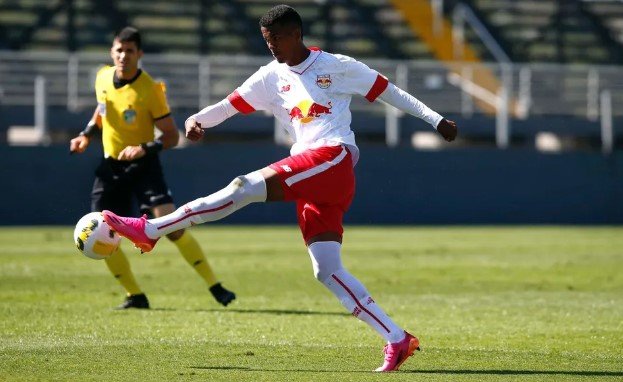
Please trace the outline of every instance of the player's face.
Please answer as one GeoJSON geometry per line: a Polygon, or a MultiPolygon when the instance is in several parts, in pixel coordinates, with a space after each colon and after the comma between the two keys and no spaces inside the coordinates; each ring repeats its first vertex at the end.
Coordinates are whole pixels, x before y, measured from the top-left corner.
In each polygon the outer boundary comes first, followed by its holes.
{"type": "Polygon", "coordinates": [[[134,42],[123,42],[115,40],[111,49],[111,56],[116,68],[117,76],[122,79],[129,79],[133,77],[138,69],[138,63],[143,54],[142,50],[139,50],[134,42]]]}
{"type": "Polygon", "coordinates": [[[301,45],[301,34],[298,28],[291,26],[276,25],[269,28],[261,27],[261,33],[266,43],[274,58],[280,63],[285,63],[291,66],[299,64],[301,62],[295,62],[297,59],[297,50],[301,45]]]}

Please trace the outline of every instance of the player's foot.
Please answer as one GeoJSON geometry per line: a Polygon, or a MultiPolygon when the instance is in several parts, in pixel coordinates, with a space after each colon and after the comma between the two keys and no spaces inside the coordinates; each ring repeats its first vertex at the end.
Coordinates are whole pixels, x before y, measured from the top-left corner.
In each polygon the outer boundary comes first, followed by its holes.
{"type": "Polygon", "coordinates": [[[102,213],[104,219],[109,226],[120,235],[125,237],[134,243],[135,247],[139,248],[143,253],[151,251],[159,239],[160,238],[152,239],[145,234],[145,227],[147,220],[146,214],[139,218],[121,217],[108,210],[104,210],[102,213]]]}
{"type": "Polygon", "coordinates": [[[148,300],[145,294],[140,294],[132,295],[128,295],[122,304],[121,304],[114,309],[120,310],[132,308],[143,309],[148,309],[150,308],[148,300]]]}
{"type": "Polygon", "coordinates": [[[412,356],[415,350],[420,350],[419,345],[419,340],[414,336],[405,331],[405,337],[401,342],[387,344],[384,348],[384,354],[385,356],[383,365],[375,370],[376,372],[396,371],[408,357],[412,356]]]}
{"type": "Polygon", "coordinates": [[[220,283],[217,283],[212,286],[209,289],[212,294],[216,300],[224,306],[226,306],[236,298],[235,293],[224,288],[220,283]]]}

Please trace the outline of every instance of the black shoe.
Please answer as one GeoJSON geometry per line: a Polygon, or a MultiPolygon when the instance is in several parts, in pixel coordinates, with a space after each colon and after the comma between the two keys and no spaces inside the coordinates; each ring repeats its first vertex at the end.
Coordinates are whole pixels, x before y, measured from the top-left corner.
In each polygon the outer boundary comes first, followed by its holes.
{"type": "Polygon", "coordinates": [[[212,294],[216,300],[224,306],[226,306],[236,298],[236,295],[232,292],[224,288],[220,283],[217,283],[212,286],[209,289],[212,294]]]}
{"type": "Polygon", "coordinates": [[[145,294],[138,294],[132,295],[127,296],[124,302],[115,308],[115,309],[119,310],[132,308],[143,309],[149,309],[149,302],[145,294]]]}

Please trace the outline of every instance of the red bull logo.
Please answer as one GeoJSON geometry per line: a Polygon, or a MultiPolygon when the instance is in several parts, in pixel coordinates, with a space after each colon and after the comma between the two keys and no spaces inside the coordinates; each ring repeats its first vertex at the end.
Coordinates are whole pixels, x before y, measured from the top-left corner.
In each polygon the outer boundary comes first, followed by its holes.
{"type": "Polygon", "coordinates": [[[301,102],[289,110],[290,120],[292,122],[296,120],[300,121],[302,123],[308,123],[321,116],[324,114],[331,114],[332,105],[329,101],[327,106],[320,104],[307,100],[301,102]]]}
{"type": "Polygon", "coordinates": [[[330,75],[317,75],[317,80],[316,82],[317,86],[321,88],[322,89],[326,89],[330,87],[332,83],[332,81],[330,77],[330,75]]]}

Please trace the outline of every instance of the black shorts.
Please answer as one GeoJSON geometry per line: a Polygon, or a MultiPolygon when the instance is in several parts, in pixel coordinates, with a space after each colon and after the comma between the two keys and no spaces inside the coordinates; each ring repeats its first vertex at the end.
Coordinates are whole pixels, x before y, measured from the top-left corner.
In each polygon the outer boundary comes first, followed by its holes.
{"type": "Polygon", "coordinates": [[[131,161],[120,161],[109,158],[104,158],[96,170],[91,197],[91,211],[110,210],[117,214],[124,216],[136,216],[136,205],[142,213],[150,214],[152,208],[164,204],[173,203],[173,199],[170,191],[167,186],[158,155],[149,155],[137,160],[131,161]]]}

